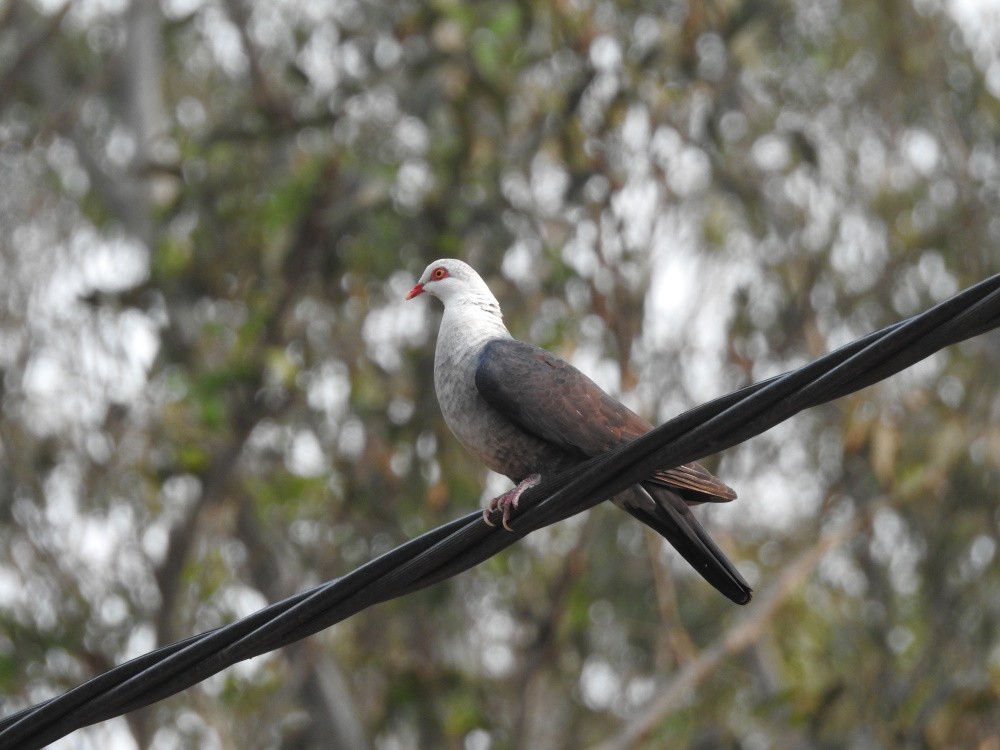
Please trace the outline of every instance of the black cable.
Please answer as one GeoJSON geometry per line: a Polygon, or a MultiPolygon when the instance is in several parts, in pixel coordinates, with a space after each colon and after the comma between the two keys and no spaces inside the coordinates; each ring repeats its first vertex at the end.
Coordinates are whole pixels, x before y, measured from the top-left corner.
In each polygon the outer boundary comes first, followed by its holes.
{"type": "Polygon", "coordinates": [[[342,577],[276,603],[237,622],[169,645],[120,665],[59,696],[0,719],[0,750],[29,750],[39,748],[79,728],[143,707],[184,689],[236,663],[304,638],[373,605],[424,588],[476,565],[534,531],[585,510],[660,469],[683,464],[743,442],[803,410],[858,390],[902,370],[940,349],[1000,326],[1000,278],[999,274],[977,284],[925,312],[872,333],[802,367],[742,389],[687,411],[627,445],[546,480],[523,495],[512,533],[483,523],[479,511],[464,516],[407,542],[342,577]]]}

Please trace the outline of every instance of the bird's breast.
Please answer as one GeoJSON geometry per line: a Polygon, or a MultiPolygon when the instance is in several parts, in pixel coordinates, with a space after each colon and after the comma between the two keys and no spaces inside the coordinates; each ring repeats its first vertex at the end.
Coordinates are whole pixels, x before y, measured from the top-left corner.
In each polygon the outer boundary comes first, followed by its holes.
{"type": "Polygon", "coordinates": [[[475,386],[475,373],[482,346],[454,346],[442,330],[438,340],[434,369],[435,388],[443,416],[448,426],[465,448],[492,470],[518,481],[532,474],[557,470],[576,463],[560,449],[526,432],[486,402],[475,386]]]}

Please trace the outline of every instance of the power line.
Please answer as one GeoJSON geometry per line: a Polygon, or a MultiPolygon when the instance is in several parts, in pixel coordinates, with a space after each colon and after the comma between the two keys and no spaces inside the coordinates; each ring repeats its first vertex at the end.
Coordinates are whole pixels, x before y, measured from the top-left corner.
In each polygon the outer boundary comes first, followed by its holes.
{"type": "Polygon", "coordinates": [[[41,747],[77,729],[146,706],[197,683],[231,665],[307,637],[370,606],[424,588],[473,567],[536,530],[587,509],[662,468],[680,465],[731,447],[761,433],[802,410],[844,396],[890,376],[937,351],[1000,326],[1000,275],[996,275],[921,313],[859,339],[800,368],[747,387],[685,412],[622,448],[590,460],[576,468],[548,478],[524,495],[511,532],[485,525],[478,510],[428,532],[388,552],[344,576],[271,605],[235,623],[177,642],[122,664],[61,695],[0,719],[0,750],[30,750],[41,747]]]}

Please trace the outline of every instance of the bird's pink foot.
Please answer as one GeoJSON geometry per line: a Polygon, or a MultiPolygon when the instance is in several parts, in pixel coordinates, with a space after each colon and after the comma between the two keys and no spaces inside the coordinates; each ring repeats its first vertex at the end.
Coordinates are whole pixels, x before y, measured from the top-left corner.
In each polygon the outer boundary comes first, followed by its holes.
{"type": "Polygon", "coordinates": [[[496,510],[502,510],[502,525],[507,531],[512,531],[509,522],[513,512],[517,509],[520,497],[527,490],[538,485],[541,481],[541,475],[533,474],[524,479],[509,491],[491,500],[483,512],[484,521],[490,526],[494,525],[489,516],[496,510]]]}

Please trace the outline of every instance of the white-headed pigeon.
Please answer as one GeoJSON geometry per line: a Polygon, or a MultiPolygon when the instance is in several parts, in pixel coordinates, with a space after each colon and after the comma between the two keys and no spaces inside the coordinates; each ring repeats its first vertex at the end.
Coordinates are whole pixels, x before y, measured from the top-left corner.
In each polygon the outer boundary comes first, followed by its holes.
{"type": "MultiPolygon", "coordinates": [[[[435,351],[434,376],[436,392],[445,421],[461,443],[491,469],[510,478],[517,486],[491,501],[483,515],[489,523],[490,513],[500,509],[505,528],[522,492],[538,483],[540,474],[564,470],[628,442],[653,429],[649,423],[610,396],[576,368],[542,348],[514,339],[503,323],[499,304],[482,278],[467,264],[454,258],[431,262],[407,296],[409,300],[425,292],[443,301],[444,309],[435,351]]],[[[688,507],[705,502],[727,502],[736,498],[736,493],[696,462],[659,472],[611,499],[615,504],[665,537],[706,580],[737,604],[748,603],[752,589],[695,518],[688,507]]]]}

